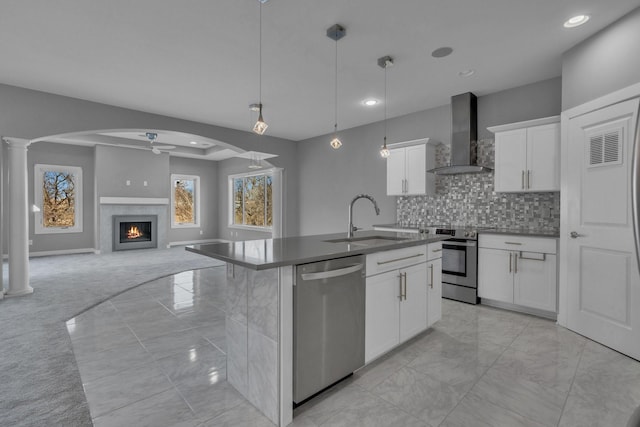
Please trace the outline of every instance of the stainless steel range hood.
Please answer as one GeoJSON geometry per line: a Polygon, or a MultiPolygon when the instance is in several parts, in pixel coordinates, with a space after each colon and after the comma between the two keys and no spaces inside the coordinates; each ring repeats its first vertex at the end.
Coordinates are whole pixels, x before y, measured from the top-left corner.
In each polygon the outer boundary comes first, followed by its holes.
{"type": "Polygon", "coordinates": [[[451,152],[451,158],[449,166],[440,167],[427,171],[435,174],[442,175],[467,174],[474,173],[489,172],[493,169],[477,164],[477,98],[472,92],[462,94],[451,97],[452,125],[451,152]]]}

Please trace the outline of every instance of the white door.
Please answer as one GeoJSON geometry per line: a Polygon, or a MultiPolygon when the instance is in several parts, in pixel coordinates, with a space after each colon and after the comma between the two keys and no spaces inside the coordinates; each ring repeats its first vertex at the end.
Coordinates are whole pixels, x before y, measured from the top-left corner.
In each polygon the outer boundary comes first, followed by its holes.
{"type": "Polygon", "coordinates": [[[492,300],[513,303],[513,288],[514,252],[496,249],[480,248],[478,252],[478,297],[490,299],[492,300]]]}
{"type": "Polygon", "coordinates": [[[525,191],[525,180],[527,147],[527,134],[526,129],[517,129],[509,131],[499,132],[495,135],[495,172],[494,179],[495,191],[500,192],[525,191]]]}
{"type": "Polygon", "coordinates": [[[366,278],[365,333],[365,359],[367,363],[395,346],[399,343],[399,310],[400,280],[399,271],[395,270],[366,278]]]}
{"type": "Polygon", "coordinates": [[[567,204],[567,225],[562,237],[566,241],[567,295],[567,324],[570,329],[632,357],[640,360],[640,285],[634,236],[631,188],[635,129],[638,112],[638,99],[617,104],[570,119],[568,133],[567,150],[566,191],[562,192],[567,204]]]}
{"type": "Polygon", "coordinates": [[[527,167],[526,186],[529,191],[560,191],[560,127],[559,123],[545,125],[532,127],[527,129],[527,167]]]}
{"type": "Polygon", "coordinates": [[[406,147],[406,155],[405,159],[406,163],[406,178],[407,182],[405,190],[407,194],[417,195],[426,193],[426,144],[421,144],[419,145],[406,147]]]}
{"type": "Polygon", "coordinates": [[[386,159],[387,169],[387,195],[404,195],[405,169],[405,148],[399,148],[397,149],[390,149],[390,156],[386,159]]]}
{"type": "Polygon", "coordinates": [[[427,326],[427,269],[426,262],[400,270],[401,274],[405,274],[405,297],[400,304],[400,343],[424,330],[427,326]]]}
{"type": "Polygon", "coordinates": [[[427,263],[428,284],[427,311],[428,321],[427,325],[430,326],[440,320],[442,316],[442,259],[438,258],[427,263]]]}

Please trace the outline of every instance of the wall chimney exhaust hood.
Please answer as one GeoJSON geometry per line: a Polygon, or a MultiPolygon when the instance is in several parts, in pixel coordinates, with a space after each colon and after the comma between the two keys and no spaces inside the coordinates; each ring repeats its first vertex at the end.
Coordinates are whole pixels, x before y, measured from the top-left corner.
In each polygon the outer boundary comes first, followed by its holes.
{"type": "Polygon", "coordinates": [[[450,164],[448,166],[440,167],[427,171],[439,175],[469,174],[474,173],[489,172],[493,169],[477,164],[477,97],[470,92],[451,97],[452,125],[451,152],[450,164]]]}

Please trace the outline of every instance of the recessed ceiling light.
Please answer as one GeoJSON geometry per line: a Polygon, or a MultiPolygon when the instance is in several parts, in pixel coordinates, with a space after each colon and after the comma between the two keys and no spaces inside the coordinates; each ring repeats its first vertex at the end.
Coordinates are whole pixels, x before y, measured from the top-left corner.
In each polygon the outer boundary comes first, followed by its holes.
{"type": "Polygon", "coordinates": [[[466,69],[468,70],[464,70],[457,73],[461,77],[468,77],[472,76],[475,72],[475,70],[473,69],[466,69]]]}
{"type": "Polygon", "coordinates": [[[564,22],[564,27],[567,28],[573,28],[577,27],[586,23],[590,18],[588,15],[576,15],[564,22]]]}
{"type": "Polygon", "coordinates": [[[190,141],[190,144],[193,145],[198,145],[198,142],[194,141],[190,141]]]}
{"type": "Polygon", "coordinates": [[[371,98],[372,99],[367,99],[362,102],[365,106],[374,106],[378,104],[379,102],[379,100],[371,98]]]}
{"type": "Polygon", "coordinates": [[[445,57],[449,55],[454,51],[451,47],[442,47],[435,50],[431,53],[431,56],[435,58],[440,58],[445,57]]]}

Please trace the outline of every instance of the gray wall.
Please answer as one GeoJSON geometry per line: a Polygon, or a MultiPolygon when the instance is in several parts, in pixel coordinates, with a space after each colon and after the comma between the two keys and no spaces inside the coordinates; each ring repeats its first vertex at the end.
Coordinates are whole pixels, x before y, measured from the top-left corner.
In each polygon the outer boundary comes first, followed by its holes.
{"type": "Polygon", "coordinates": [[[562,109],[566,110],[627,86],[640,82],[640,58],[638,44],[640,37],[640,9],[639,7],[619,20],[564,53],[562,67],[563,84],[562,97],[562,109]]]}
{"type": "Polygon", "coordinates": [[[228,180],[230,175],[251,172],[248,168],[249,161],[242,159],[229,159],[218,163],[218,193],[220,202],[218,208],[218,234],[221,239],[232,240],[245,240],[271,238],[271,232],[265,232],[233,228],[229,228],[229,187],[228,180]]]}
{"type": "MultiPolygon", "coordinates": [[[[94,161],[93,148],[43,142],[39,142],[30,145],[27,152],[28,174],[29,181],[28,190],[28,202],[31,207],[34,203],[34,164],[49,164],[81,167],[83,175],[83,233],[34,234],[34,214],[29,211],[29,237],[33,242],[29,252],[36,252],[93,248],[94,228],[94,161]]],[[[8,226],[8,213],[5,208],[4,223],[5,231],[8,226]]],[[[4,239],[2,248],[3,254],[7,253],[8,242],[4,239]]],[[[5,179],[3,189],[4,195],[8,198],[8,190],[5,179]]],[[[6,144],[3,144],[3,154],[6,154],[6,144]]]]}
{"type": "MultiPolygon", "coordinates": [[[[380,216],[376,217],[372,207],[364,205],[369,202],[358,201],[355,208],[354,222],[358,227],[370,228],[373,224],[396,222],[397,197],[386,196],[386,163],[377,153],[383,138],[383,122],[376,123],[339,132],[344,145],[338,150],[332,150],[329,145],[330,136],[312,138],[301,142],[298,149],[299,155],[300,184],[298,197],[299,205],[300,231],[303,235],[347,231],[348,202],[358,193],[368,193],[378,201],[381,211],[380,216]]],[[[478,101],[478,129],[480,138],[494,138],[485,128],[489,126],[544,117],[560,114],[561,101],[561,80],[560,77],[480,97],[478,101]]],[[[450,143],[451,118],[449,105],[435,108],[388,120],[388,143],[428,137],[439,142],[450,143]]]]}
{"type": "Polygon", "coordinates": [[[169,156],[166,152],[155,156],[151,151],[109,146],[97,145],[95,149],[96,155],[96,164],[97,198],[104,197],[130,197],[163,198],[169,197],[169,156]],[[130,186],[126,185],[126,180],[130,180],[130,186]],[[147,186],[142,185],[147,181],[147,186]]]}
{"type": "MultiPolygon", "coordinates": [[[[219,188],[218,183],[218,162],[194,159],[174,157],[170,157],[169,165],[170,169],[170,174],[176,174],[197,175],[200,179],[200,228],[192,228],[170,229],[169,234],[169,242],[193,241],[197,240],[218,238],[218,210],[220,205],[226,205],[226,200],[218,197],[219,188]]],[[[172,190],[170,185],[169,190],[169,197],[172,190]]]]}
{"type": "Polygon", "coordinates": [[[285,187],[288,197],[285,215],[286,221],[283,225],[285,235],[296,235],[298,230],[297,211],[297,202],[294,198],[298,195],[296,147],[296,143],[289,140],[267,136],[258,137],[253,133],[147,113],[58,95],[0,84],[0,136],[5,136],[32,139],[74,132],[108,129],[152,129],[184,132],[211,138],[248,151],[252,150],[279,155],[271,160],[274,165],[285,169],[287,176],[285,187]]]}

